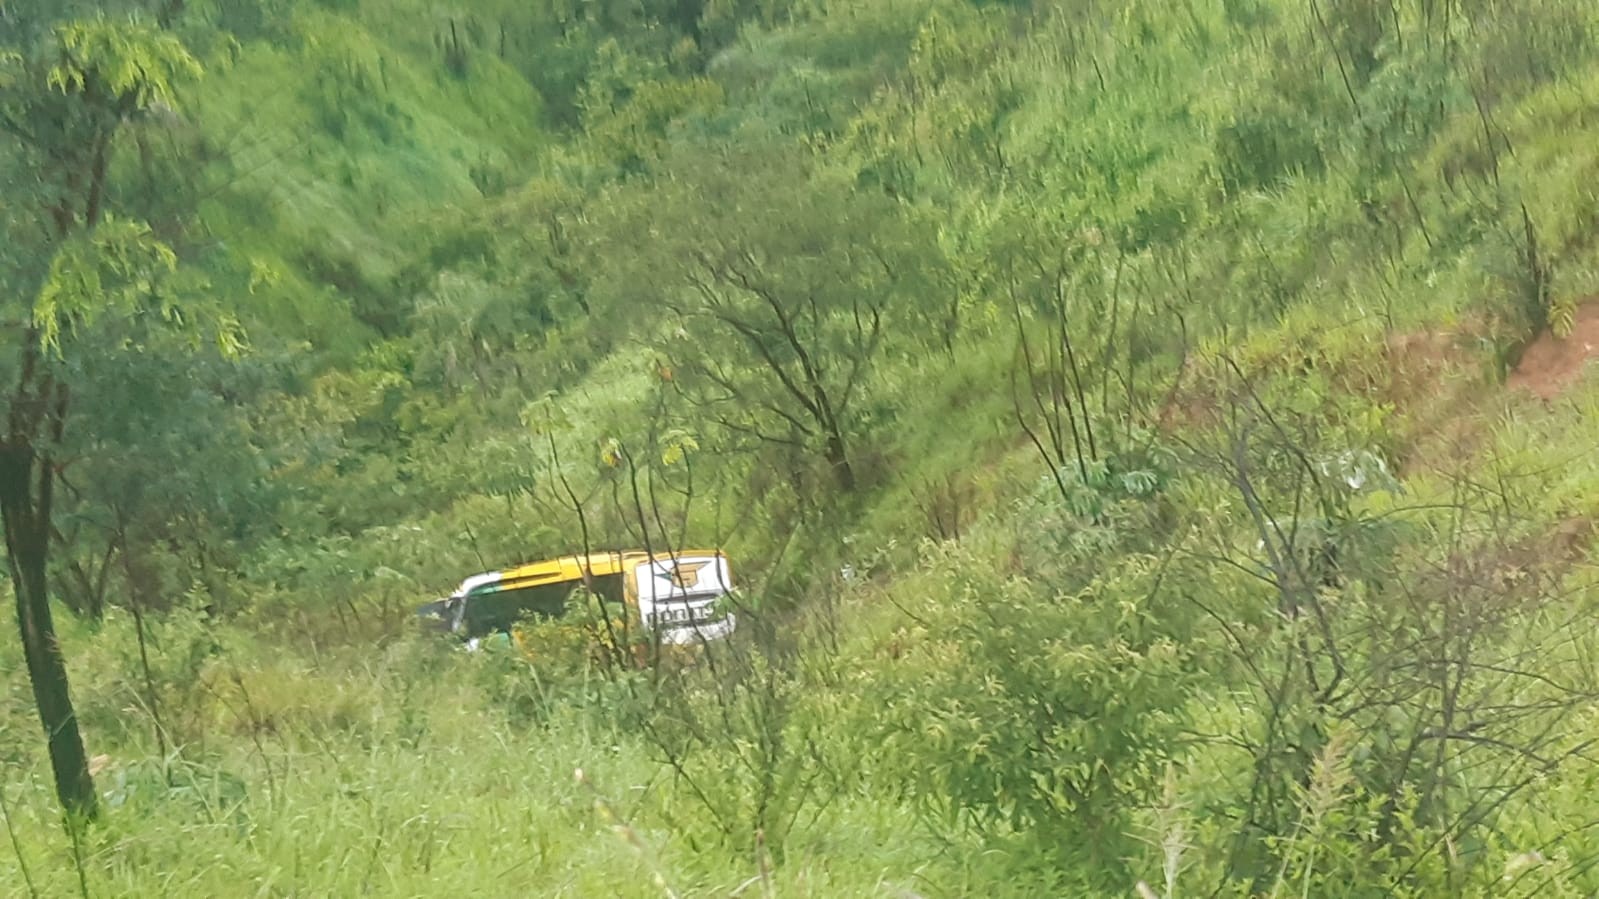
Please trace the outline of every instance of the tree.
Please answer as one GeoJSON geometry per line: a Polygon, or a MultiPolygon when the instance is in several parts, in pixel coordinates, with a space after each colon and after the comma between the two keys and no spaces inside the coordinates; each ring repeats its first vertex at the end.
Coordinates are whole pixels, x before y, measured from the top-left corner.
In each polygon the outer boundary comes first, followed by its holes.
{"type": "Polygon", "coordinates": [[[623,210],[607,234],[611,302],[642,314],[648,322],[642,340],[661,359],[661,373],[697,411],[738,434],[819,454],[846,492],[858,483],[851,444],[857,428],[856,405],[873,364],[892,342],[901,313],[929,291],[941,262],[931,227],[895,200],[879,193],[859,190],[849,172],[822,167],[806,149],[747,141],[728,151],[684,148],[663,163],[663,178],[622,201],[623,210]]]}
{"type": "MultiPolygon", "coordinates": [[[[110,208],[114,150],[119,136],[153,112],[171,109],[175,84],[199,74],[200,66],[175,36],[141,22],[98,18],[55,25],[48,40],[28,45],[29,53],[0,52],[0,127],[16,140],[0,158],[0,172],[6,179],[8,247],[0,271],[6,290],[6,324],[16,335],[6,374],[12,386],[4,393],[5,419],[0,429],[0,513],[27,666],[48,745],[58,795],[70,821],[92,819],[99,809],[70,695],[66,664],[54,631],[46,574],[52,544],[54,500],[73,391],[81,375],[80,356],[138,347],[136,329],[188,320],[183,303],[164,278],[177,270],[176,255],[141,222],[117,217],[110,208]],[[101,332],[112,321],[124,325],[117,340],[101,332]]],[[[223,316],[218,338],[229,348],[237,346],[236,328],[223,316]]]]}
{"type": "Polygon", "coordinates": [[[180,335],[172,335],[138,353],[109,353],[81,359],[66,440],[57,447],[58,483],[54,527],[57,545],[52,568],[57,595],[76,614],[98,620],[108,604],[140,605],[147,611],[166,607],[167,597],[197,582],[220,588],[219,573],[231,564],[229,544],[259,536],[274,518],[270,505],[278,493],[262,484],[263,449],[240,407],[259,398],[259,389],[238,374],[242,367],[185,352],[180,335]],[[172,358],[184,358],[188,365],[172,366],[172,358]]]}

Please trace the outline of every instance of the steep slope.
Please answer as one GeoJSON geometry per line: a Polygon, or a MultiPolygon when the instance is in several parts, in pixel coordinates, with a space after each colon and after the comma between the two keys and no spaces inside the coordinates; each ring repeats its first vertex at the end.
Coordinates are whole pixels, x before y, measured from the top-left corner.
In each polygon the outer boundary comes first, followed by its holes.
{"type": "MultiPolygon", "coordinates": [[[[116,812],[81,864],[44,871],[46,887],[209,895],[247,881],[285,892],[731,894],[1124,895],[1165,876],[1167,893],[1494,896],[1599,889],[1588,752],[1599,731],[1593,523],[1599,520],[1599,385],[1586,367],[1599,287],[1599,8],[1592,3],[1227,0],[994,4],[960,0],[585,4],[401,0],[219,0],[183,20],[210,71],[185,112],[201,132],[204,234],[182,247],[251,317],[268,359],[167,380],[216,402],[148,410],[146,429],[180,448],[207,440],[186,410],[240,407],[209,439],[241,449],[174,502],[96,493],[92,480],[63,516],[61,583],[109,584],[109,612],[65,624],[80,713],[116,812]],[[526,622],[514,650],[466,654],[412,632],[411,607],[475,572],[584,545],[720,545],[733,551],[743,631],[729,644],[631,669],[584,604],[563,620],[526,622]],[[103,543],[90,541],[131,507],[146,514],[103,543]],[[182,514],[214,491],[214,517],[182,514]]],[[[40,773],[18,778],[18,851],[0,873],[71,857],[40,773]]],[[[41,772],[20,673],[0,696],[0,751],[41,772]]],[[[167,483],[168,452],[121,479],[167,483]]],[[[22,671],[14,646],[0,641],[0,671],[22,671]]]]}
{"type": "Polygon", "coordinates": [[[402,332],[417,285],[406,276],[437,232],[531,172],[548,139],[541,97],[511,65],[494,54],[473,49],[459,66],[416,32],[432,23],[418,10],[379,3],[349,6],[298,5],[259,33],[217,42],[210,60],[211,70],[190,111],[202,128],[211,163],[200,176],[207,186],[202,212],[209,236],[270,274],[271,285],[252,306],[268,332],[312,341],[344,361],[373,338],[402,332]]]}

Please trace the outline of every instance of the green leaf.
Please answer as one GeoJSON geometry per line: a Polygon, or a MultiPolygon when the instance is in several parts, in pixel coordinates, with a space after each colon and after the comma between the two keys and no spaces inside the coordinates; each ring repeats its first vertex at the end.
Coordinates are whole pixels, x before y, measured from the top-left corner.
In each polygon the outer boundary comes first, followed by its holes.
{"type": "Polygon", "coordinates": [[[662,462],[667,465],[674,465],[683,460],[689,452],[697,450],[699,446],[693,435],[681,429],[672,429],[663,436],[662,462]]]}
{"type": "Polygon", "coordinates": [[[600,450],[600,459],[603,464],[611,468],[619,467],[623,460],[623,454],[620,442],[616,438],[612,437],[602,440],[600,450]]]}
{"type": "MultiPolygon", "coordinates": [[[[141,222],[118,219],[108,215],[97,229],[69,240],[52,259],[49,273],[32,309],[32,323],[38,331],[42,347],[48,352],[60,352],[62,322],[72,333],[108,314],[130,314],[144,298],[152,296],[156,282],[176,270],[177,258],[170,248],[154,237],[148,226],[141,222]]],[[[171,304],[163,304],[162,316],[170,321],[181,318],[171,304]]]]}
{"type": "Polygon", "coordinates": [[[256,294],[258,289],[275,287],[281,283],[283,276],[281,270],[263,260],[256,258],[250,258],[249,264],[248,292],[252,295],[256,294]]]}
{"type": "Polygon", "coordinates": [[[55,30],[62,52],[59,60],[46,74],[47,86],[65,93],[84,93],[92,87],[101,89],[135,111],[142,111],[156,104],[173,105],[174,87],[183,81],[199,77],[203,69],[177,37],[167,31],[135,22],[114,22],[102,19],[66,23],[55,30]]]}

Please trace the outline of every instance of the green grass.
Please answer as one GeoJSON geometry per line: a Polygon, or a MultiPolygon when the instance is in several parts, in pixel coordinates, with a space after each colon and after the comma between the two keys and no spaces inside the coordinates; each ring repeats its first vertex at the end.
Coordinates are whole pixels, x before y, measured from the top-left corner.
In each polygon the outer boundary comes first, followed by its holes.
{"type": "MultiPolygon", "coordinates": [[[[216,686],[202,744],[180,747],[163,774],[143,716],[134,708],[107,708],[136,701],[137,683],[100,684],[80,676],[78,705],[89,721],[116,719],[129,728],[119,734],[91,724],[86,737],[109,759],[98,780],[108,808],[83,849],[82,862],[92,893],[129,896],[429,895],[466,890],[485,895],[662,896],[650,878],[653,864],[678,895],[726,895],[761,871],[753,857],[718,848],[696,805],[673,787],[671,773],[638,737],[580,706],[530,697],[532,673],[508,660],[478,656],[441,658],[439,648],[402,643],[383,648],[356,649],[320,666],[237,648],[208,667],[205,678],[216,686]],[[649,863],[594,805],[597,797],[624,819],[653,857],[649,863]],[[543,709],[541,725],[509,720],[506,690],[543,709]],[[591,787],[573,779],[581,767],[591,787]],[[231,687],[234,672],[247,686],[231,687]]],[[[960,895],[977,882],[954,861],[932,862],[933,846],[911,812],[877,800],[839,796],[769,875],[781,895],[875,896],[931,878],[960,895]]],[[[4,789],[20,850],[40,895],[75,894],[78,874],[70,845],[54,821],[47,769],[32,744],[26,703],[13,701],[8,709],[4,744],[13,755],[4,789]]],[[[85,665],[131,638],[125,619],[96,634],[72,634],[68,651],[85,665]]],[[[19,891],[23,885],[16,853],[0,852],[0,876],[19,891]]]]}

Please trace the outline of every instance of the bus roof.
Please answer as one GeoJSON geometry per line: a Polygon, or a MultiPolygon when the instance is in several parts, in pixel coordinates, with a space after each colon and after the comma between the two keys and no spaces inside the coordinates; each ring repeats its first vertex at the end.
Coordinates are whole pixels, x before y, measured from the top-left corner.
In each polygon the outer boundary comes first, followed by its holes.
{"type": "Polygon", "coordinates": [[[726,556],[721,551],[705,549],[679,549],[675,551],[647,553],[643,550],[603,551],[562,556],[547,560],[524,564],[474,577],[463,583],[463,593],[490,584],[502,584],[506,586],[524,587],[583,580],[586,566],[588,575],[596,577],[618,574],[648,560],[662,561],[687,556],[726,556]]]}

